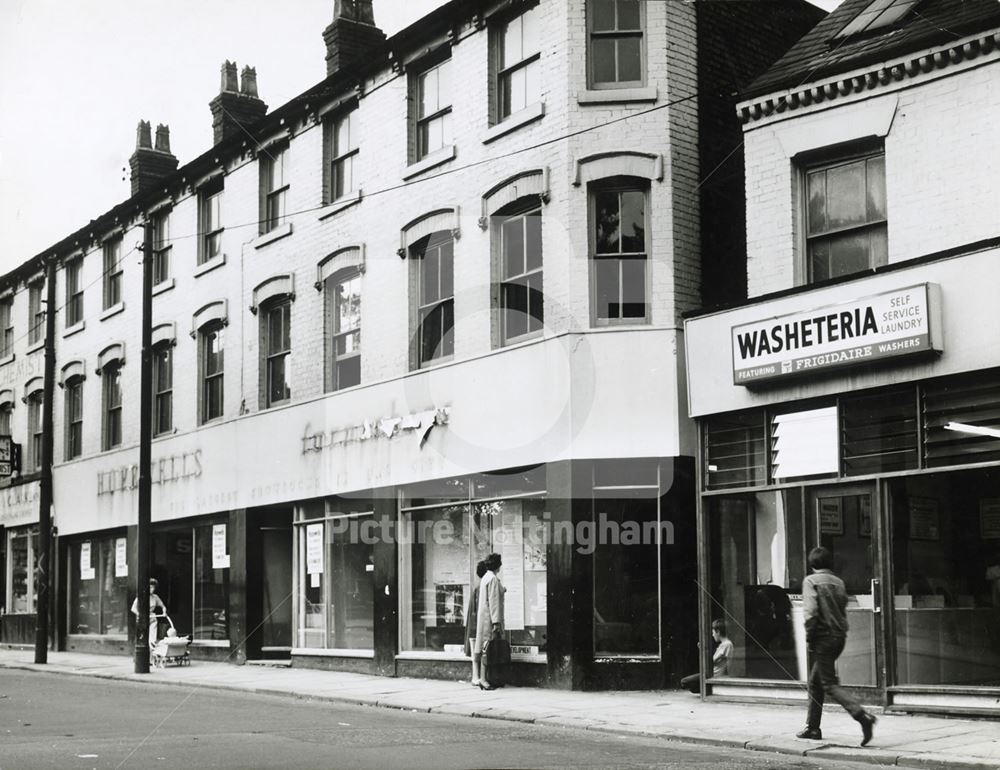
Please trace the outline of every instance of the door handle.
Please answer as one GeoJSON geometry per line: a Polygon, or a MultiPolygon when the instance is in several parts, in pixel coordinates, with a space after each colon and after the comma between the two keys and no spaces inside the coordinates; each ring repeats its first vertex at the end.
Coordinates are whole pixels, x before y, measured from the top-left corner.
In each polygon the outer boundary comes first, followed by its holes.
{"type": "Polygon", "coordinates": [[[871,594],[872,598],[873,614],[881,613],[880,588],[880,579],[871,579],[871,594]]]}

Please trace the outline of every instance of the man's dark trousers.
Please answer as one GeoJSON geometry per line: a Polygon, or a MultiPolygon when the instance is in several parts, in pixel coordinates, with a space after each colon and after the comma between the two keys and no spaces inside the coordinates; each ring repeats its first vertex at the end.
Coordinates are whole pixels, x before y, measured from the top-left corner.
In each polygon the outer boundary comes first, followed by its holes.
{"type": "Polygon", "coordinates": [[[863,708],[840,687],[834,664],[845,647],[845,638],[822,635],[813,640],[810,651],[812,661],[808,684],[809,703],[807,723],[807,728],[819,730],[820,726],[825,695],[827,695],[842,706],[855,719],[860,721],[865,713],[863,708]]]}

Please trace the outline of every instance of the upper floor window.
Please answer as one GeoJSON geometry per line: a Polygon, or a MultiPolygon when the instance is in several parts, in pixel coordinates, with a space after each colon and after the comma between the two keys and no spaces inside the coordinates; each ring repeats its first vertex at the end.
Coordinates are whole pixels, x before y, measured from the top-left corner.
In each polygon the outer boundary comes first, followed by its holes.
{"type": "Polygon", "coordinates": [[[540,100],[540,80],[539,11],[537,5],[518,16],[501,25],[496,32],[497,77],[496,82],[497,106],[497,117],[501,120],[540,100]]]}
{"type": "Polygon", "coordinates": [[[200,349],[201,395],[200,403],[202,423],[223,417],[224,391],[224,326],[220,323],[214,323],[204,327],[200,334],[200,349]]]}
{"type": "Polygon", "coordinates": [[[290,324],[291,302],[288,298],[269,305],[262,311],[261,318],[263,343],[262,347],[265,367],[266,406],[271,406],[288,400],[291,395],[289,376],[289,359],[291,347],[290,336],[290,324]]]}
{"type": "Polygon", "coordinates": [[[287,193],[289,188],[286,172],[287,145],[281,144],[272,146],[261,151],[260,155],[261,219],[260,233],[266,233],[272,231],[285,222],[287,193]]]}
{"type": "Polygon", "coordinates": [[[447,59],[418,73],[415,78],[416,120],[416,159],[418,160],[452,143],[451,124],[451,95],[450,76],[451,60],[447,59]]]}
{"type": "Polygon", "coordinates": [[[410,246],[409,251],[416,269],[416,362],[418,367],[450,357],[454,354],[454,288],[453,281],[454,259],[454,241],[450,231],[438,231],[422,238],[410,246]]]}
{"type": "Polygon", "coordinates": [[[43,421],[42,416],[43,390],[36,390],[26,396],[28,432],[27,462],[29,466],[26,470],[30,472],[40,470],[42,462],[42,445],[43,421]]]}
{"type": "Polygon", "coordinates": [[[221,217],[221,205],[224,179],[220,176],[204,185],[199,190],[199,246],[198,263],[202,264],[222,255],[222,237],[223,229],[221,217]]]}
{"type": "Polygon", "coordinates": [[[168,211],[154,217],[153,222],[153,285],[157,285],[168,280],[170,276],[170,262],[171,244],[169,232],[170,226],[170,215],[168,211]]]}
{"type": "Polygon", "coordinates": [[[122,247],[122,237],[115,237],[105,242],[103,248],[103,309],[111,308],[122,301],[121,289],[123,268],[121,251],[122,247]]]}
{"type": "Polygon", "coordinates": [[[870,269],[887,263],[887,227],[884,153],[878,152],[810,166],[805,169],[807,207],[806,218],[807,282],[817,282],[870,269]]]}
{"type": "Polygon", "coordinates": [[[12,423],[13,403],[9,401],[5,403],[0,404],[0,436],[4,435],[8,436],[12,435],[12,423]]]}
{"type": "Polygon", "coordinates": [[[361,272],[355,268],[334,274],[326,280],[328,318],[330,319],[330,337],[329,350],[330,372],[329,380],[331,389],[338,390],[360,384],[361,340],[361,272]]]}
{"type": "Polygon", "coordinates": [[[45,331],[45,322],[46,314],[43,303],[42,296],[44,284],[41,280],[29,285],[28,289],[29,321],[29,331],[28,340],[29,344],[34,344],[43,339],[45,331]]]}
{"type": "Polygon", "coordinates": [[[355,172],[358,152],[356,131],[357,111],[351,110],[340,114],[327,121],[326,126],[327,135],[326,140],[328,162],[327,173],[328,194],[327,202],[335,201],[356,190],[355,172]]]}
{"type": "Polygon", "coordinates": [[[104,418],[102,436],[102,449],[107,450],[117,447],[122,443],[122,401],[121,360],[113,360],[104,366],[102,373],[103,399],[103,412],[104,418]]]}
{"type": "Polygon", "coordinates": [[[69,461],[82,455],[83,418],[83,393],[84,377],[77,376],[68,380],[65,385],[65,422],[66,426],[65,445],[65,459],[69,461]]]}
{"type": "Polygon", "coordinates": [[[499,259],[498,303],[500,311],[500,333],[502,345],[540,332],[544,326],[541,211],[537,204],[522,213],[498,217],[499,259]]]}
{"type": "Polygon", "coordinates": [[[647,272],[649,235],[647,202],[648,188],[641,180],[629,178],[616,178],[591,187],[591,279],[594,322],[599,325],[648,321],[649,311],[647,272]]]}
{"type": "Polygon", "coordinates": [[[590,86],[594,88],[610,88],[640,86],[644,81],[644,3],[639,0],[587,0],[588,54],[590,76],[590,86]]]}
{"type": "Polygon", "coordinates": [[[172,345],[168,342],[157,345],[153,350],[152,370],[153,392],[153,435],[159,435],[172,430],[172,345]]]}
{"type": "Polygon", "coordinates": [[[14,331],[13,326],[13,294],[0,299],[0,359],[5,359],[13,354],[14,331]]]}
{"type": "Polygon", "coordinates": [[[66,311],[65,324],[67,328],[71,327],[81,322],[84,316],[83,309],[83,288],[81,279],[82,265],[82,259],[77,259],[66,263],[65,270],[66,285],[65,290],[65,299],[66,311]]]}

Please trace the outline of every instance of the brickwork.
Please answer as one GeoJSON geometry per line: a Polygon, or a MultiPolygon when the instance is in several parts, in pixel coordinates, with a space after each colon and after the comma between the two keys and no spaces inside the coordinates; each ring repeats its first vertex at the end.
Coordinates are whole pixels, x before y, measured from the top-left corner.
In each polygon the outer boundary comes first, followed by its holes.
{"type": "Polygon", "coordinates": [[[1000,121],[1000,91],[997,87],[1000,59],[994,58],[975,67],[950,71],[944,76],[933,73],[873,93],[870,97],[837,102],[834,107],[802,109],[781,120],[749,125],[746,135],[746,180],[749,292],[754,297],[794,286],[797,279],[796,265],[804,250],[799,219],[801,210],[798,171],[788,148],[801,150],[818,149],[832,141],[847,142],[871,136],[869,114],[876,104],[886,113],[884,134],[889,263],[895,263],[1000,235],[1000,208],[983,203],[995,197],[991,192],[1000,166],[997,156],[995,127],[1000,121]],[[840,127],[837,136],[830,135],[830,126],[840,127]],[[809,147],[810,136],[819,144],[809,147]]]}
{"type": "MultiPolygon", "coordinates": [[[[198,178],[176,187],[170,215],[171,278],[153,297],[153,324],[174,323],[173,421],[178,434],[198,430],[198,340],[191,336],[194,313],[209,303],[224,299],[229,310],[225,338],[224,421],[252,419],[262,406],[259,316],[250,312],[254,288],[275,275],[293,275],[291,375],[292,403],[322,398],[331,424],[346,424],[358,416],[343,412],[348,396],[323,394],[326,347],[323,294],[314,288],[319,263],[345,246],[363,245],[366,257],[363,281],[361,387],[410,376],[411,265],[397,256],[403,225],[436,209],[456,209],[459,236],[455,244],[455,362],[470,367],[493,350],[495,316],[491,308],[492,232],[479,228],[483,194],[515,173],[547,168],[550,195],[543,208],[543,233],[546,336],[588,331],[592,326],[588,183],[576,184],[584,156],[608,155],[601,168],[611,175],[644,170],[648,187],[650,322],[637,331],[617,330],[617,334],[639,334],[647,328],[676,329],[682,312],[701,305],[699,179],[704,167],[699,158],[698,62],[713,58],[714,51],[699,51],[696,6],[686,3],[644,3],[646,35],[643,91],[614,102],[587,87],[587,18],[583,0],[546,0],[537,8],[544,33],[538,66],[544,115],[498,137],[489,117],[489,30],[463,20],[451,48],[454,159],[415,175],[408,168],[408,71],[385,70],[362,84],[355,133],[360,139],[354,174],[363,196],[355,205],[323,207],[323,104],[310,105],[311,113],[284,122],[290,138],[286,159],[288,232],[258,236],[259,174],[255,147],[226,161],[221,219],[223,263],[205,273],[198,265],[198,178]]],[[[125,345],[123,449],[133,448],[138,440],[140,254],[135,248],[143,239],[138,215],[123,224],[123,311],[105,318],[101,312],[102,232],[94,232],[83,257],[84,327],[67,336],[61,313],[57,325],[57,366],[75,358],[86,361],[83,461],[100,453],[101,385],[95,370],[98,353],[112,340],[125,345]]],[[[663,399],[676,401],[671,411],[681,413],[682,369],[678,366],[656,373],[663,399]]],[[[662,425],[665,448],[683,434],[684,452],[693,454],[690,432],[679,417],[662,425]]],[[[21,372],[22,344],[15,364],[0,365],[0,382],[8,378],[20,399],[27,369],[21,372]]],[[[57,464],[64,461],[64,412],[60,390],[55,411],[57,464]]],[[[597,360],[597,368],[622,368],[645,377],[644,361],[597,360]]],[[[18,334],[24,327],[26,292],[18,290],[15,303],[18,334]]],[[[23,406],[17,402],[14,434],[24,436],[23,406]]],[[[66,298],[61,270],[57,292],[60,307],[66,298]]],[[[615,409],[630,410],[627,399],[617,399],[615,409]]]]}

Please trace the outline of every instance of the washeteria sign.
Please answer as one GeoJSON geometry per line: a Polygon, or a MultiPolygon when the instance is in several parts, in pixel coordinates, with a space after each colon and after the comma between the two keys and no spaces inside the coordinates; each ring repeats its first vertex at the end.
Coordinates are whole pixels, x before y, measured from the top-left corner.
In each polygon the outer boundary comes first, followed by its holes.
{"type": "Polygon", "coordinates": [[[757,321],[731,328],[734,384],[749,385],[763,382],[934,350],[931,319],[937,286],[921,284],[843,303],[757,321]]]}

